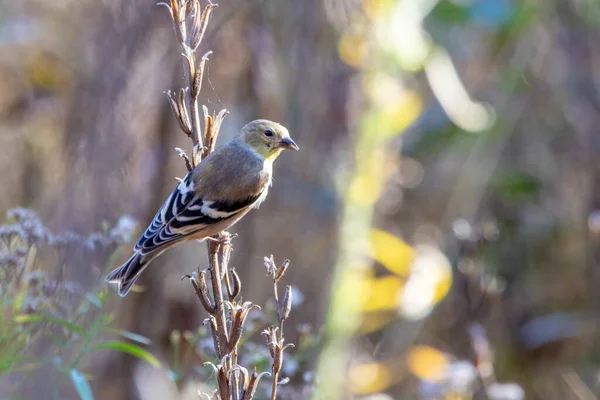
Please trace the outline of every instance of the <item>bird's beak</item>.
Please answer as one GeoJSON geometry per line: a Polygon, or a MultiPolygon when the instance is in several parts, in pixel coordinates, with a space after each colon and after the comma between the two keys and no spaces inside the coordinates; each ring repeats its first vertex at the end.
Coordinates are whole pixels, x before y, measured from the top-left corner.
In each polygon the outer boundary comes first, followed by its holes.
{"type": "Polygon", "coordinates": [[[287,137],[288,138],[284,138],[280,141],[279,146],[286,149],[296,150],[300,150],[298,146],[291,138],[287,137]]]}

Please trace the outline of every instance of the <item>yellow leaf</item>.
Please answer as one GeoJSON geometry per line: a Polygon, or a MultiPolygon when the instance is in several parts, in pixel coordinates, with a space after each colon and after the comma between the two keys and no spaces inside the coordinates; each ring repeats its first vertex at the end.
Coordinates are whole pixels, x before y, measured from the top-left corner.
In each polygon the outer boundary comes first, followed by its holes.
{"type": "Polygon", "coordinates": [[[417,377],[422,380],[436,382],[443,380],[445,376],[450,363],[449,358],[442,352],[432,347],[426,346],[415,346],[407,353],[407,362],[409,370],[417,377]]]}
{"type": "Polygon", "coordinates": [[[357,331],[357,335],[364,335],[381,330],[386,327],[393,322],[398,320],[398,316],[396,312],[392,311],[377,311],[375,312],[364,313],[362,321],[357,331]]]}
{"type": "Polygon", "coordinates": [[[391,372],[387,366],[381,363],[370,363],[356,366],[350,368],[349,373],[348,380],[351,390],[355,394],[363,394],[379,392],[389,387],[392,381],[391,378],[391,372]]]}
{"type": "Polygon", "coordinates": [[[450,289],[452,285],[452,273],[447,273],[442,276],[435,286],[434,291],[434,295],[433,300],[435,305],[440,301],[446,296],[450,289]]]}
{"type": "Polygon", "coordinates": [[[368,289],[366,293],[365,300],[362,306],[362,311],[395,310],[398,305],[398,298],[400,297],[404,282],[396,276],[386,276],[381,278],[373,278],[366,281],[366,285],[368,289]]]}
{"type": "Polygon", "coordinates": [[[389,117],[390,123],[390,129],[394,135],[397,131],[403,131],[418,118],[421,113],[423,107],[422,100],[419,94],[413,91],[404,91],[400,96],[389,102],[383,110],[385,116],[389,117]]]}
{"type": "Polygon", "coordinates": [[[373,229],[371,231],[371,250],[370,257],[395,274],[401,276],[407,276],[414,258],[414,250],[407,244],[399,238],[384,231],[373,229]]]}
{"type": "Polygon", "coordinates": [[[348,192],[349,200],[356,204],[368,206],[373,204],[379,199],[382,188],[381,182],[367,173],[362,173],[354,178],[350,185],[348,192]]]}

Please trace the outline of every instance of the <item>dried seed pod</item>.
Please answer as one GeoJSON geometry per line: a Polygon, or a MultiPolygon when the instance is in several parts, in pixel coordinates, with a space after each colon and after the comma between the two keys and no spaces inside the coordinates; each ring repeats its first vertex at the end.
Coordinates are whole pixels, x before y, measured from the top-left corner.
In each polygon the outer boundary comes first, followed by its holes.
{"type": "Polygon", "coordinates": [[[266,339],[267,343],[267,346],[269,350],[271,357],[274,358],[277,350],[277,345],[278,345],[277,341],[276,332],[274,328],[273,327],[269,327],[264,330],[263,329],[262,335],[264,335],[266,339]]]}
{"type": "Polygon", "coordinates": [[[290,264],[290,260],[288,259],[286,259],[276,271],[274,278],[275,282],[277,282],[282,278],[290,264]]]}
{"type": "Polygon", "coordinates": [[[278,312],[279,322],[281,322],[287,319],[288,318],[291,311],[292,303],[292,290],[290,285],[287,285],[286,288],[285,297],[284,295],[283,303],[279,305],[278,312]]]}
{"type": "Polygon", "coordinates": [[[270,377],[270,372],[265,372],[258,374],[255,368],[255,370],[251,376],[250,379],[248,386],[244,391],[244,394],[242,400],[251,400],[253,397],[256,391],[258,384],[260,380],[264,375],[269,375],[270,377]]]}
{"type": "Polygon", "coordinates": [[[241,337],[247,317],[250,311],[254,308],[260,309],[260,307],[249,302],[245,302],[241,307],[236,307],[232,312],[232,320],[230,333],[229,346],[228,348],[230,353],[236,348],[241,337]]]}
{"type": "Polygon", "coordinates": [[[193,100],[197,100],[201,89],[206,61],[208,60],[208,55],[212,53],[212,51],[209,51],[203,56],[198,66],[194,68],[193,82],[191,91],[191,95],[193,100]]]}
{"type": "Polygon", "coordinates": [[[222,109],[216,116],[213,116],[213,125],[211,128],[211,132],[212,141],[208,149],[209,153],[215,150],[216,143],[216,139],[219,132],[224,119],[230,113],[226,109],[222,109]]]}
{"type": "Polygon", "coordinates": [[[219,365],[219,366],[217,374],[217,378],[219,393],[222,399],[230,399],[229,390],[229,382],[227,374],[225,370],[224,365],[219,365]]]}
{"type": "Polygon", "coordinates": [[[214,303],[211,298],[206,278],[206,271],[201,271],[198,281],[199,285],[200,293],[200,299],[205,310],[210,314],[216,313],[216,307],[214,303]]]}
{"type": "Polygon", "coordinates": [[[264,265],[267,272],[267,275],[274,275],[277,269],[273,256],[274,255],[270,255],[270,257],[264,257],[264,265]]]}
{"type": "Polygon", "coordinates": [[[188,64],[189,73],[190,79],[193,85],[196,73],[195,58],[188,46],[184,44],[184,51],[183,56],[186,60],[188,64]]]}
{"type": "Polygon", "coordinates": [[[209,3],[204,9],[200,17],[197,26],[195,24],[192,30],[191,39],[190,43],[193,50],[195,50],[201,42],[207,28],[211,13],[213,8],[217,6],[216,4],[209,3]]]}
{"type": "Polygon", "coordinates": [[[181,129],[188,137],[191,136],[191,126],[188,113],[185,104],[185,92],[182,88],[178,94],[171,91],[166,92],[169,102],[172,111],[181,129]]]}
{"type": "Polygon", "coordinates": [[[196,272],[190,275],[185,275],[184,278],[188,278],[191,282],[200,301],[205,310],[210,314],[214,314],[216,310],[212,300],[210,294],[206,280],[206,272],[202,271],[199,276],[196,272]]]}
{"type": "Polygon", "coordinates": [[[236,298],[241,292],[241,280],[235,269],[231,269],[231,275],[229,275],[233,278],[232,281],[232,291],[229,295],[233,298],[236,298]]]}

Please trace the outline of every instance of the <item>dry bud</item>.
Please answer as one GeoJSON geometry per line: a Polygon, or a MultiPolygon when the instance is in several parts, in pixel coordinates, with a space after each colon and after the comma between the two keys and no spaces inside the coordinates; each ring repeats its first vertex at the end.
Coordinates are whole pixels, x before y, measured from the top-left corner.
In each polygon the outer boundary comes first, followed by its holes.
{"type": "Polygon", "coordinates": [[[264,330],[263,329],[262,335],[264,335],[266,339],[268,348],[271,356],[273,358],[275,358],[275,355],[278,350],[278,343],[275,330],[273,327],[269,327],[264,330]]]}
{"type": "MultiPolygon", "coordinates": [[[[192,77],[192,82],[194,81],[196,74],[195,58],[192,54],[188,54],[184,53],[182,54],[186,60],[188,64],[189,72],[191,79],[192,77]]],[[[184,49],[186,52],[188,48],[187,45],[184,45],[184,49]]]]}
{"type": "Polygon", "coordinates": [[[267,275],[274,275],[277,269],[273,256],[274,255],[270,255],[270,257],[264,257],[264,263],[267,273],[267,275]]]}
{"type": "Polygon", "coordinates": [[[274,277],[274,280],[277,282],[282,278],[290,264],[290,260],[288,259],[286,259],[277,270],[274,277]]]}
{"type": "Polygon", "coordinates": [[[233,283],[232,287],[232,291],[229,295],[233,298],[236,298],[241,292],[241,280],[235,269],[231,269],[231,275],[233,283]]]}
{"type": "Polygon", "coordinates": [[[210,296],[208,285],[206,279],[206,271],[201,271],[198,281],[199,285],[200,293],[200,299],[206,311],[210,314],[216,312],[216,308],[210,296]]]}
{"type": "Polygon", "coordinates": [[[208,151],[211,152],[215,149],[216,143],[216,139],[218,132],[219,132],[224,119],[230,113],[226,109],[222,109],[216,116],[213,116],[213,125],[211,129],[212,130],[212,134],[211,135],[213,139],[210,146],[208,151]]]}
{"type": "Polygon", "coordinates": [[[242,400],[251,400],[256,392],[257,386],[261,378],[265,375],[270,375],[270,373],[266,372],[265,372],[258,374],[255,368],[255,370],[250,378],[250,380],[247,388],[244,390],[244,394],[242,400]]]}
{"type": "Polygon", "coordinates": [[[252,308],[261,308],[255,305],[250,302],[245,302],[242,306],[238,306],[233,309],[231,313],[232,317],[230,336],[228,347],[228,352],[233,352],[237,345],[241,337],[244,327],[245,322],[249,313],[252,308]]]}
{"type": "Polygon", "coordinates": [[[214,314],[216,310],[215,306],[212,301],[206,280],[206,272],[202,271],[199,276],[196,272],[190,275],[185,275],[184,278],[188,278],[191,282],[200,301],[202,305],[209,314],[214,314]]]}
{"type": "Polygon", "coordinates": [[[228,399],[230,398],[229,393],[229,384],[227,374],[225,371],[225,365],[223,364],[221,365],[219,365],[219,366],[217,374],[217,379],[219,391],[219,395],[220,394],[222,399],[228,399]]]}
{"type": "Polygon", "coordinates": [[[194,66],[193,82],[191,94],[193,100],[197,100],[198,96],[199,96],[202,84],[204,70],[205,68],[205,64],[208,59],[208,55],[212,53],[210,50],[202,58],[197,68],[194,66]]]}
{"type": "Polygon", "coordinates": [[[279,319],[280,322],[286,320],[289,316],[291,310],[292,304],[292,290],[290,285],[287,285],[285,294],[283,302],[280,306],[278,311],[279,319]]]}
{"type": "Polygon", "coordinates": [[[196,16],[196,20],[193,27],[191,34],[191,47],[194,51],[201,42],[207,28],[211,13],[213,8],[217,6],[216,4],[209,3],[204,9],[200,17],[196,16]]]}
{"type": "Polygon", "coordinates": [[[191,136],[191,125],[189,117],[185,103],[185,92],[182,88],[178,94],[178,95],[171,91],[167,91],[167,95],[171,109],[181,129],[188,137],[191,136]]]}

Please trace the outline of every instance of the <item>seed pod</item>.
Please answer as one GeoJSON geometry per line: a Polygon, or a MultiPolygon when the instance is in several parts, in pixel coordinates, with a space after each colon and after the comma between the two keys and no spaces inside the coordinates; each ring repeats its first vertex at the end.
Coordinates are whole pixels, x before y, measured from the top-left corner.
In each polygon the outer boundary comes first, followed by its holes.
{"type": "Polygon", "coordinates": [[[275,282],[277,282],[282,278],[290,264],[290,260],[288,259],[286,259],[277,270],[274,277],[275,282]]]}
{"type": "Polygon", "coordinates": [[[283,302],[280,306],[280,308],[278,311],[279,318],[279,322],[286,320],[288,318],[291,311],[292,303],[292,290],[290,285],[288,285],[287,287],[286,285],[286,290],[283,302]]]}

